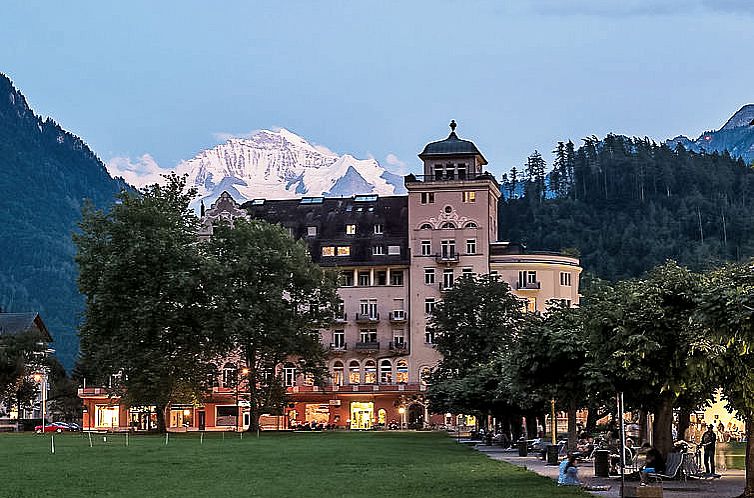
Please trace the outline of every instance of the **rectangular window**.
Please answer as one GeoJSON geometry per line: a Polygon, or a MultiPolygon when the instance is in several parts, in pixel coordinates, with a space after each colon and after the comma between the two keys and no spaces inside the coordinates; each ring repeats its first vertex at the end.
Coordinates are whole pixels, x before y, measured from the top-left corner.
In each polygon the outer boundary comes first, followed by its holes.
{"type": "Polygon", "coordinates": [[[453,288],[454,278],[454,273],[453,269],[446,269],[444,270],[443,271],[443,288],[444,290],[453,288]]]}
{"type": "Polygon", "coordinates": [[[370,271],[359,271],[358,274],[358,285],[361,286],[369,286],[371,283],[370,275],[370,271]]]}
{"type": "Polygon", "coordinates": [[[560,285],[563,286],[571,286],[571,273],[567,272],[560,272],[560,285]]]}
{"type": "Polygon", "coordinates": [[[425,298],[424,309],[426,315],[430,315],[433,313],[435,306],[435,298],[425,298]]]}
{"type": "Polygon", "coordinates": [[[537,276],[536,271],[529,271],[523,270],[519,272],[519,276],[518,280],[519,288],[535,288],[537,283],[537,276]]]}
{"type": "Polygon", "coordinates": [[[424,283],[428,285],[436,283],[435,282],[435,269],[433,268],[425,268],[424,271],[424,283]]]}
{"type": "Polygon", "coordinates": [[[354,285],[354,275],[352,271],[342,271],[339,276],[340,278],[340,285],[345,287],[354,285]]]}
{"type": "Polygon", "coordinates": [[[348,235],[355,235],[356,233],[356,225],[354,224],[347,224],[345,228],[345,233],[348,235]]]}
{"type": "Polygon", "coordinates": [[[463,194],[463,202],[466,203],[475,203],[476,199],[476,192],[472,191],[464,191],[463,194]]]}
{"type": "Polygon", "coordinates": [[[375,255],[384,255],[385,253],[385,246],[377,245],[379,246],[373,246],[372,249],[372,254],[375,255]]]}
{"type": "Polygon", "coordinates": [[[380,286],[384,286],[387,285],[387,271],[381,270],[382,271],[378,271],[375,273],[376,281],[376,285],[380,286]]]}
{"type": "Polygon", "coordinates": [[[467,239],[466,244],[466,250],[467,254],[476,254],[476,239],[467,239]]]}
{"type": "Polygon", "coordinates": [[[384,225],[380,224],[375,224],[373,227],[374,234],[383,234],[384,232],[384,225]]]}
{"type": "Polygon", "coordinates": [[[404,330],[402,329],[394,329],[393,332],[393,343],[397,345],[401,345],[405,344],[405,339],[404,330]]]}
{"type": "Polygon", "coordinates": [[[360,329],[360,342],[377,342],[377,329],[360,329]]]}
{"type": "Polygon", "coordinates": [[[333,246],[323,246],[321,249],[321,253],[323,257],[327,256],[327,257],[336,255],[335,254],[335,247],[333,246]]]}
{"type": "Polygon", "coordinates": [[[441,257],[444,259],[455,258],[455,240],[441,240],[441,257]]]}
{"type": "Polygon", "coordinates": [[[464,180],[466,179],[466,175],[467,165],[464,163],[460,163],[456,165],[457,167],[458,179],[460,180],[464,180]]]}
{"type": "Polygon", "coordinates": [[[431,328],[427,327],[425,330],[425,343],[428,344],[434,344],[435,342],[435,337],[434,330],[431,328]]]}
{"type": "Polygon", "coordinates": [[[397,245],[389,245],[388,248],[388,255],[400,255],[401,253],[401,246],[397,245]]]}
{"type": "Polygon", "coordinates": [[[569,307],[570,309],[572,303],[571,299],[560,299],[560,302],[562,306],[569,307]]]}
{"type": "Polygon", "coordinates": [[[338,247],[337,248],[337,256],[350,256],[350,246],[340,246],[338,247]]]}
{"type": "Polygon", "coordinates": [[[286,387],[290,387],[295,386],[295,368],[286,367],[285,369],[284,367],[284,382],[286,387]]]}
{"type": "Polygon", "coordinates": [[[463,268],[462,271],[462,277],[466,278],[471,277],[472,277],[474,273],[472,268],[463,268]]]}
{"type": "Polygon", "coordinates": [[[361,299],[360,302],[360,314],[372,318],[377,318],[378,315],[377,310],[377,299],[361,299]]]}
{"type": "Polygon", "coordinates": [[[307,236],[311,237],[315,237],[317,234],[317,227],[315,226],[308,226],[307,229],[307,236]]]}
{"type": "Polygon", "coordinates": [[[431,255],[431,241],[427,240],[422,240],[421,243],[421,255],[426,256],[431,255]]]}
{"type": "Polygon", "coordinates": [[[403,271],[399,270],[397,271],[392,271],[390,275],[390,285],[397,286],[402,286],[403,284],[403,271]]]}
{"type": "Polygon", "coordinates": [[[535,313],[537,310],[537,302],[536,297],[528,297],[527,300],[526,311],[530,312],[531,313],[535,313]]]}
{"type": "Polygon", "coordinates": [[[435,202],[434,196],[434,192],[422,192],[421,195],[421,204],[430,204],[435,202]]]}

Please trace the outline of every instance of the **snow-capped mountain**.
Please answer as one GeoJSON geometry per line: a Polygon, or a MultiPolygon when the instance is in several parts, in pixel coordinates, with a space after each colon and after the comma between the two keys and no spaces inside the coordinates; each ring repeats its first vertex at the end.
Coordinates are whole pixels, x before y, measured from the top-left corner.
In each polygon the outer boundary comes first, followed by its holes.
{"type": "Polygon", "coordinates": [[[209,206],[223,191],[227,191],[238,201],[260,198],[277,199],[307,196],[347,196],[371,193],[383,195],[405,194],[402,177],[386,170],[374,159],[357,159],[348,154],[339,155],[319,146],[313,145],[301,137],[285,129],[276,131],[262,130],[255,133],[248,138],[233,138],[218,146],[201,152],[192,159],[180,163],[175,169],[179,175],[188,174],[189,185],[196,187],[202,200],[209,206]]]}

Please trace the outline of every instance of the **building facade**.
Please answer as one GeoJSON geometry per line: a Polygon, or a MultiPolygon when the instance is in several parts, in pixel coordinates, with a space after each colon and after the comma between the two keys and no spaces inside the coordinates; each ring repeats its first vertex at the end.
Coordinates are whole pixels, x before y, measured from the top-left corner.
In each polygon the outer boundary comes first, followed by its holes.
{"type": "MultiPolygon", "coordinates": [[[[497,241],[498,204],[501,194],[496,178],[483,170],[488,162],[472,142],[458,138],[453,121],[448,138],[428,144],[421,153],[424,174],[405,177],[407,196],[356,195],[350,198],[313,197],[283,200],[254,199],[240,206],[225,192],[207,211],[202,208],[203,226],[200,238],[211,237],[213,221],[246,217],[280,224],[295,238],[305,240],[314,262],[337,271],[342,308],[330,328],[321,331],[323,344],[329,351],[330,379],[325,387],[316,386],[296,373],[292,366],[282,365],[290,401],[284,417],[264,417],[262,423],[271,428],[285,428],[309,422],[352,429],[397,426],[455,425],[459,420],[449,415],[430,415],[425,398],[426,376],[441,358],[434,347],[434,334],[426,325],[444,290],[464,275],[494,274],[508,283],[530,312],[544,312],[553,298],[572,306],[578,304],[579,260],[556,253],[527,252],[523,245],[497,241]]],[[[218,385],[200,407],[174,407],[168,420],[172,427],[194,429],[229,429],[249,426],[235,381],[242,366],[230,361],[223,365],[218,385]]],[[[114,407],[102,388],[81,392],[93,427],[134,427],[134,414],[124,407],[114,407]]],[[[138,428],[150,425],[137,418],[138,428]]]]}

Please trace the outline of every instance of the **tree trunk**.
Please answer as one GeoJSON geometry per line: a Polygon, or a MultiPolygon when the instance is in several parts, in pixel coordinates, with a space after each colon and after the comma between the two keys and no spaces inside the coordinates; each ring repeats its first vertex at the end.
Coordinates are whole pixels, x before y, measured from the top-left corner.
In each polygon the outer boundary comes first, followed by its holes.
{"type": "Polygon", "coordinates": [[[672,430],[673,414],[673,400],[671,395],[666,394],[662,398],[656,412],[653,427],[653,433],[654,445],[665,458],[673,446],[672,430]]]}
{"type": "Polygon", "coordinates": [[[686,440],[685,436],[688,429],[690,425],[691,408],[685,407],[680,407],[679,412],[677,432],[677,438],[686,440]]]}
{"type": "Polygon", "coordinates": [[[259,421],[261,414],[253,405],[253,402],[250,408],[250,424],[247,432],[256,432],[260,430],[260,426],[259,421]]]}
{"type": "Polygon", "coordinates": [[[747,442],[746,446],[745,475],[745,488],[743,497],[750,498],[754,497],[754,420],[750,419],[745,422],[745,427],[747,442]]]}
{"type": "Polygon", "coordinates": [[[522,423],[523,421],[521,415],[515,415],[512,419],[512,436],[511,441],[517,441],[521,437],[522,433],[522,423]]]}
{"type": "Polygon", "coordinates": [[[570,401],[567,414],[568,436],[568,440],[567,444],[569,452],[576,450],[577,442],[577,426],[576,428],[577,420],[577,405],[575,401],[570,401]]]}
{"type": "Polygon", "coordinates": [[[526,420],[527,438],[532,439],[538,437],[537,430],[537,418],[535,412],[528,412],[526,416],[526,420]]]}
{"type": "Polygon", "coordinates": [[[585,431],[590,434],[594,433],[596,430],[597,422],[599,413],[599,409],[597,405],[593,405],[588,407],[588,411],[587,415],[585,431]]]}
{"type": "Polygon", "coordinates": [[[165,413],[166,405],[156,405],[157,425],[157,431],[161,433],[166,432],[166,426],[165,413]]]}

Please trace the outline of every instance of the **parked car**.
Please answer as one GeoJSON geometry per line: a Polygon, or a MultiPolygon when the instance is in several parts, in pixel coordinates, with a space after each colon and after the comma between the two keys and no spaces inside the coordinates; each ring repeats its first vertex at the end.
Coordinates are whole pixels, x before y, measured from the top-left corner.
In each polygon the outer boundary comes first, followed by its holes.
{"type": "MultiPolygon", "coordinates": [[[[53,422],[44,426],[44,432],[55,432],[60,433],[66,431],[70,431],[72,430],[68,424],[61,422],[53,422]]],[[[36,433],[42,433],[43,429],[43,425],[38,425],[34,427],[36,433]]]]}
{"type": "Polygon", "coordinates": [[[76,423],[67,423],[68,426],[70,431],[82,431],[82,427],[76,423]]]}

